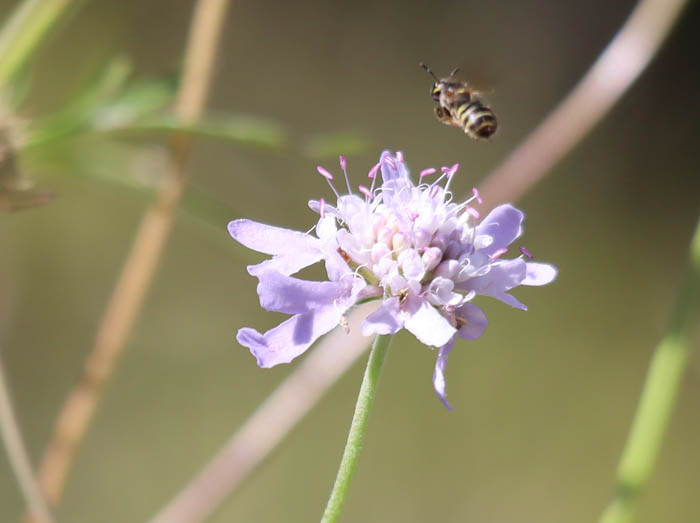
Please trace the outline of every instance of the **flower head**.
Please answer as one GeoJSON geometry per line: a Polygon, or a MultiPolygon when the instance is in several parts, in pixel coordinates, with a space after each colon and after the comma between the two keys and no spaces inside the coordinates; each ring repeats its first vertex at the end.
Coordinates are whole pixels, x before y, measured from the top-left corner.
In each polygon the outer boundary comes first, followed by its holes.
{"type": "Polygon", "coordinates": [[[435,391],[447,408],[444,373],[448,357],[457,338],[473,340],[481,336],[488,323],[485,313],[471,301],[478,295],[491,296],[513,307],[526,310],[526,306],[507,292],[519,285],[545,285],[556,277],[556,269],[551,265],[526,261],[533,255],[523,247],[519,258],[503,259],[509,245],[522,234],[523,213],[509,204],[498,206],[479,222],[480,214],[472,204],[482,202],[476,188],[468,200],[457,204],[448,188],[459,168],[459,164],[421,171],[418,186],[412,183],[401,152],[394,156],[385,150],[377,164],[369,171],[370,187],[362,186],[354,194],[348,180],[345,157],[339,159],[349,193],[341,195],[333,184],[334,174],[320,166],[318,173],[326,179],[337,198],[335,207],[322,199],[309,201],[309,207],[320,215],[313,235],[240,219],[229,223],[229,233],[243,245],[273,257],[248,268],[249,273],[259,279],[258,292],[262,308],[292,315],[288,320],[263,334],[251,328],[240,328],[237,337],[239,342],[250,349],[262,368],[290,361],[303,352],[319,337],[344,322],[344,315],[357,301],[371,298],[382,299],[379,308],[363,320],[362,335],[392,334],[405,327],[424,344],[439,348],[433,379],[435,391]],[[320,261],[325,263],[328,281],[316,282],[291,277],[299,270],[320,261]]]}

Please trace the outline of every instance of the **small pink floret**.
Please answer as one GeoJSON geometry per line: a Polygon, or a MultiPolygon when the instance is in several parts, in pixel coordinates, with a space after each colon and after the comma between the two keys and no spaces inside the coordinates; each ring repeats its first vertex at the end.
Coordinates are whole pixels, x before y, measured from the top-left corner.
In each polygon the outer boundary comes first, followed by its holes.
{"type": "Polygon", "coordinates": [[[381,167],[381,163],[377,163],[377,164],[373,166],[370,170],[368,174],[368,178],[372,178],[371,179],[375,178],[377,172],[380,168],[381,167]]]}
{"type": "Polygon", "coordinates": [[[426,168],[420,172],[419,177],[421,179],[425,177],[435,173],[437,169],[433,168],[426,168]]]}
{"type": "Polygon", "coordinates": [[[347,163],[346,162],[346,158],[342,155],[339,156],[339,161],[341,169],[344,171],[345,171],[347,163]]]}
{"type": "Polygon", "coordinates": [[[317,170],[319,174],[328,180],[333,180],[333,175],[327,170],[323,167],[321,166],[317,166],[317,170]]]}

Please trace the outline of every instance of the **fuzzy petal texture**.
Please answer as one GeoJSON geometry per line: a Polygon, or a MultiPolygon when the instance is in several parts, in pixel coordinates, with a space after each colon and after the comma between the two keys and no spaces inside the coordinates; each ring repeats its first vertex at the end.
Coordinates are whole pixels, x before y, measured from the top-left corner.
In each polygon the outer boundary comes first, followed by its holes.
{"type": "Polygon", "coordinates": [[[265,310],[293,314],[298,314],[310,312],[325,306],[331,305],[336,301],[350,294],[352,283],[351,279],[344,282],[325,282],[307,281],[284,275],[277,271],[268,270],[258,275],[259,281],[257,289],[261,305],[265,310]]]}
{"type": "Polygon", "coordinates": [[[401,315],[400,307],[398,298],[390,298],[382,303],[379,309],[368,316],[363,322],[361,326],[361,331],[364,336],[393,334],[399,331],[403,326],[403,321],[401,315]]]}
{"type": "Polygon", "coordinates": [[[526,265],[526,277],[521,283],[522,285],[539,286],[545,285],[551,283],[556,278],[558,271],[553,265],[544,263],[528,262],[526,265]]]}
{"type": "Polygon", "coordinates": [[[482,248],[479,252],[490,255],[502,248],[506,248],[517,238],[523,233],[522,224],[525,215],[521,211],[509,204],[503,204],[493,209],[478,226],[476,231],[477,235],[487,235],[493,237],[493,242],[487,247],[482,248]]]}
{"type": "Polygon", "coordinates": [[[427,345],[438,347],[445,345],[455,334],[456,330],[444,316],[426,300],[414,297],[410,297],[406,305],[405,309],[407,316],[404,321],[404,327],[417,337],[418,340],[427,345]]]}
{"type": "Polygon", "coordinates": [[[449,342],[440,348],[438,354],[433,374],[433,383],[436,394],[440,400],[448,410],[452,410],[452,408],[448,402],[446,396],[446,387],[445,372],[447,365],[449,355],[455,343],[456,337],[453,337],[449,342]]]}
{"type": "Polygon", "coordinates": [[[238,331],[237,340],[241,345],[248,347],[257,360],[258,365],[263,368],[269,368],[282,363],[288,363],[308,349],[319,337],[328,332],[339,324],[341,316],[344,311],[334,306],[328,306],[318,310],[293,316],[274,328],[263,334],[252,328],[242,328],[238,331]]]}

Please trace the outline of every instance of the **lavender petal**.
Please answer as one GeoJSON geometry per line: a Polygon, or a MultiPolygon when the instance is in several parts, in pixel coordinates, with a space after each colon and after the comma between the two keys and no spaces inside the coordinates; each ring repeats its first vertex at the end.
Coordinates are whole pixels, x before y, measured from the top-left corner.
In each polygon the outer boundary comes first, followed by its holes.
{"type": "Polygon", "coordinates": [[[466,323],[458,329],[458,334],[462,339],[471,340],[479,339],[488,325],[488,320],[483,310],[471,303],[465,304],[457,310],[458,315],[463,318],[466,323]]]}
{"type": "Polygon", "coordinates": [[[456,330],[442,314],[425,299],[410,297],[406,307],[403,309],[409,315],[404,321],[404,327],[417,337],[417,339],[426,345],[438,347],[442,346],[448,342],[455,334],[456,330]]]}
{"type": "Polygon", "coordinates": [[[300,314],[310,312],[337,302],[342,298],[350,295],[353,280],[347,280],[343,282],[331,282],[327,281],[321,282],[303,280],[285,275],[273,270],[267,270],[257,275],[259,282],[257,289],[261,306],[268,311],[281,312],[289,314],[300,314]]]}
{"type": "Polygon", "coordinates": [[[274,328],[262,334],[253,328],[242,328],[238,331],[237,340],[241,345],[248,347],[257,360],[258,365],[262,368],[269,368],[282,363],[288,363],[308,349],[319,337],[328,332],[338,325],[343,311],[332,306],[328,306],[315,311],[293,316],[274,328]]]}
{"type": "Polygon", "coordinates": [[[558,270],[550,264],[533,262],[526,263],[526,277],[521,283],[522,285],[537,286],[545,285],[551,283],[556,278],[558,270]]]}
{"type": "Polygon", "coordinates": [[[446,387],[445,372],[448,361],[448,357],[454,345],[456,338],[453,336],[447,343],[440,348],[438,354],[433,374],[433,383],[436,394],[440,400],[448,410],[452,410],[452,408],[448,402],[446,396],[446,387]]]}
{"type": "Polygon", "coordinates": [[[490,271],[485,275],[473,278],[466,281],[458,286],[461,290],[474,291],[478,294],[494,297],[515,308],[527,310],[527,307],[512,296],[505,292],[522,283],[526,275],[526,262],[520,258],[512,260],[504,260],[496,264],[492,265],[490,271]]]}
{"type": "Polygon", "coordinates": [[[484,235],[492,236],[493,241],[490,245],[479,250],[479,252],[490,255],[501,249],[507,248],[513,241],[521,235],[523,231],[522,226],[524,215],[521,211],[509,204],[503,204],[492,210],[481,222],[477,227],[476,232],[477,236],[484,235]]]}
{"type": "Polygon", "coordinates": [[[382,303],[379,309],[368,316],[363,322],[361,326],[361,331],[364,336],[393,334],[400,330],[403,326],[398,298],[390,298],[382,303]]]}
{"type": "Polygon", "coordinates": [[[320,243],[318,239],[308,234],[288,229],[268,225],[246,219],[239,219],[229,222],[228,227],[229,233],[236,241],[253,250],[267,254],[274,255],[290,254],[296,251],[313,249],[318,250],[320,243]]]}

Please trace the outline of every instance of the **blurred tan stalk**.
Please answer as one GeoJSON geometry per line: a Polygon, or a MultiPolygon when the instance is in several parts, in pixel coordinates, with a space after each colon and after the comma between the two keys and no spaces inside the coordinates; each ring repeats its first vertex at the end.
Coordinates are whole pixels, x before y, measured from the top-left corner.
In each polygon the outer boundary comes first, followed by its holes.
{"type": "MultiPolygon", "coordinates": [[[[24,0],[15,7],[9,17],[4,21],[0,34],[0,89],[6,89],[17,71],[23,67],[32,56],[56,22],[66,12],[72,0],[24,0]]],[[[11,396],[3,367],[0,360],[0,434],[7,452],[9,462],[26,502],[29,516],[35,521],[46,523],[52,522],[53,518],[36,480],[11,400],[11,396]]],[[[47,201],[49,196],[27,191],[21,192],[18,197],[16,191],[17,180],[15,176],[12,148],[0,147],[5,150],[0,159],[0,210],[12,210],[23,209],[47,201]]]]}
{"type": "Polygon", "coordinates": [[[182,493],[151,520],[156,523],[193,523],[205,520],[232,489],[251,472],[317,402],[336,380],[356,361],[372,340],[361,335],[360,326],[361,320],[378,307],[378,302],[361,305],[349,319],[347,335],[343,329],[336,329],[326,336],[320,346],[306,357],[289,377],[280,384],[222,449],[201,471],[182,493]]]}
{"type": "Polygon", "coordinates": [[[550,114],[483,182],[481,191],[484,202],[496,202],[519,199],[548,173],[550,169],[570,151],[601,120],[644,70],[662,44],[688,0],[641,0],[623,26],[589,70],[569,94],[550,114]],[[503,191],[507,192],[507,198],[503,198],[503,191]]]}
{"type": "MultiPolygon", "coordinates": [[[[599,122],[645,68],[661,45],[681,11],[686,0],[641,0],[624,25],[576,87],[503,163],[486,178],[481,187],[482,199],[492,202],[515,201],[532,187],[599,122]]],[[[191,482],[167,504],[153,520],[158,523],[202,521],[214,511],[221,502],[266,456],[319,400],[332,385],[368,347],[368,340],[361,340],[337,350],[338,337],[328,335],[299,366],[267,399],[191,482]]],[[[356,326],[367,313],[359,307],[350,314],[349,323],[356,326]]]]}
{"type": "MultiPolygon", "coordinates": [[[[190,136],[174,136],[170,145],[171,159],[170,171],[157,191],[154,199],[143,218],[98,330],[94,347],[86,362],[80,381],[69,395],[58,416],[39,471],[39,482],[48,501],[55,506],[59,503],[70,466],[92,418],[105,384],[126,344],[136,317],[140,310],[170,231],[186,181],[186,166],[192,142],[190,136]]],[[[203,109],[211,81],[213,65],[229,0],[199,0],[195,6],[184,58],[184,70],[174,109],[175,117],[185,124],[197,120],[203,109]]]]}
{"type": "Polygon", "coordinates": [[[3,367],[0,360],[0,433],[6,449],[10,465],[17,480],[32,519],[40,523],[51,523],[53,520],[35,477],[13,408],[10,394],[3,367]]]}

